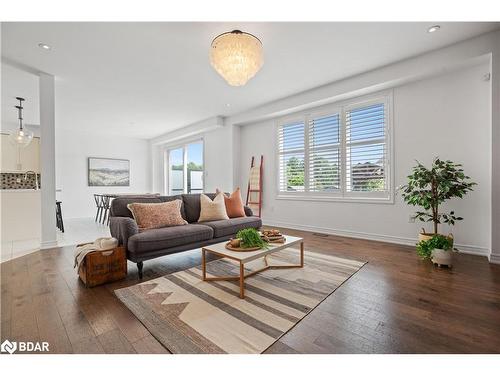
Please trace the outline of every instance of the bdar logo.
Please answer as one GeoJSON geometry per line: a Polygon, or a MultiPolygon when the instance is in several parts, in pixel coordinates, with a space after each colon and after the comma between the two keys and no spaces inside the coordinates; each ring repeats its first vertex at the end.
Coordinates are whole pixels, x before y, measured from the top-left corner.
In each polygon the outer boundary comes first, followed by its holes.
{"type": "Polygon", "coordinates": [[[0,348],[1,352],[7,352],[11,354],[12,354],[16,351],[17,347],[17,343],[15,342],[10,342],[9,340],[5,340],[1,345],[0,348]]]}
{"type": "Polygon", "coordinates": [[[22,341],[16,342],[12,342],[6,339],[0,346],[1,352],[6,352],[12,354],[15,352],[49,352],[49,342],[32,342],[28,341],[26,342],[22,341]]]}

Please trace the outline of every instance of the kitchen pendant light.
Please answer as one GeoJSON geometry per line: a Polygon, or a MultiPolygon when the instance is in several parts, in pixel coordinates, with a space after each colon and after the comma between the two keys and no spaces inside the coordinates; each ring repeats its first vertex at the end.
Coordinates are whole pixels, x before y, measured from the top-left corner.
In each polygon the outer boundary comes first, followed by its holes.
{"type": "Polygon", "coordinates": [[[259,71],[263,64],[263,50],[261,41],[253,35],[238,30],[234,30],[217,36],[212,42],[210,53],[210,61],[215,70],[232,86],[243,86],[259,71]]]}
{"type": "Polygon", "coordinates": [[[15,106],[18,110],[19,128],[11,133],[9,136],[9,141],[13,144],[19,147],[24,147],[28,146],[31,142],[33,138],[33,132],[23,127],[23,115],[22,111],[23,109],[22,102],[26,99],[19,97],[15,97],[19,102],[19,106],[15,106]]]}

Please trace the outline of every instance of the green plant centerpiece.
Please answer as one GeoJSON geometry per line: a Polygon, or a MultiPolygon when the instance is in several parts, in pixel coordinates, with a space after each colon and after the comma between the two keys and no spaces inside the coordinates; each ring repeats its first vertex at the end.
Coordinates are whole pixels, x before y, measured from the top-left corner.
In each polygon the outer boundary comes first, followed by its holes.
{"type": "Polygon", "coordinates": [[[424,165],[417,161],[417,166],[413,167],[412,174],[408,176],[408,183],[401,188],[404,201],[411,205],[421,207],[424,209],[416,212],[415,217],[424,222],[433,222],[433,233],[428,235],[431,236],[438,233],[438,224],[445,223],[453,226],[455,222],[464,219],[456,215],[454,211],[447,213],[440,212],[439,208],[442,203],[453,198],[463,198],[472,188],[476,183],[470,181],[470,177],[465,175],[461,165],[448,160],[443,161],[436,157],[433,162],[430,168],[425,167],[424,165]]]}
{"type": "Polygon", "coordinates": [[[257,247],[265,249],[269,247],[268,243],[262,239],[260,233],[256,229],[252,228],[246,228],[248,229],[243,229],[237,232],[236,237],[241,240],[240,246],[243,248],[248,248],[257,247]]]}

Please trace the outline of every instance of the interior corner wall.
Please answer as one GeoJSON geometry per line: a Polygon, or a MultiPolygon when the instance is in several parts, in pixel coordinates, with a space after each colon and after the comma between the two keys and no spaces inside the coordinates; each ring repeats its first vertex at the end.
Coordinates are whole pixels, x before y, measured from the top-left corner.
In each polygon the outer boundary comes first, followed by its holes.
{"type": "Polygon", "coordinates": [[[495,47],[493,50],[491,62],[491,93],[492,97],[491,104],[491,114],[492,132],[491,136],[492,160],[491,168],[492,172],[492,207],[491,216],[492,230],[490,262],[500,264],[500,231],[498,230],[500,227],[500,33],[499,31],[495,47]]]}
{"type": "Polygon", "coordinates": [[[204,164],[205,172],[204,191],[209,192],[214,192],[217,188],[226,192],[230,191],[233,187],[233,126],[226,125],[222,127],[203,134],[204,146],[204,164]]]}
{"type": "MultiPolygon", "coordinates": [[[[395,186],[403,185],[416,159],[428,165],[435,156],[462,163],[467,174],[478,184],[473,191],[462,200],[454,200],[442,210],[452,208],[465,220],[457,223],[454,228],[442,227],[441,232],[453,232],[458,245],[465,251],[486,255],[491,247],[491,131],[490,110],[491,96],[490,83],[483,78],[490,66],[484,63],[457,71],[394,88],[394,122],[394,160],[395,186]]],[[[414,207],[407,206],[400,196],[396,196],[394,204],[302,201],[276,199],[276,185],[274,125],[275,120],[266,120],[241,127],[239,148],[240,158],[240,185],[245,184],[248,178],[248,161],[252,155],[263,154],[266,161],[263,179],[263,221],[268,224],[334,234],[404,243],[415,243],[416,234],[423,223],[409,223],[409,217],[414,211],[414,207]]]]}
{"type": "Polygon", "coordinates": [[[56,189],[59,190],[56,195],[58,200],[62,201],[63,219],[90,217],[94,217],[96,213],[96,208],[93,195],[97,193],[147,193],[152,192],[151,180],[150,146],[148,140],[113,136],[99,135],[64,129],[59,126],[56,130],[56,189]],[[130,186],[126,187],[94,187],[88,186],[88,157],[95,157],[125,159],[130,160],[130,186]]]}

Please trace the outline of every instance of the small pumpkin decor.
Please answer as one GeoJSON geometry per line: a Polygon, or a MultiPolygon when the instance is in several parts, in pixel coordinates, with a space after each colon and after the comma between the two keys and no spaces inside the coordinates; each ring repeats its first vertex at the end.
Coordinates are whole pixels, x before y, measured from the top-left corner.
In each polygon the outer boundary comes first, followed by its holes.
{"type": "MultiPolygon", "coordinates": [[[[427,234],[423,228],[419,236],[419,245],[425,240],[429,241],[439,235],[438,229],[438,225],[444,223],[450,225],[454,225],[456,221],[464,220],[453,211],[445,213],[439,211],[440,205],[453,198],[463,198],[472,188],[476,183],[470,181],[470,177],[465,175],[461,165],[448,160],[443,161],[436,157],[429,169],[418,161],[417,166],[413,167],[412,174],[408,176],[408,180],[407,184],[401,187],[403,200],[410,205],[421,207],[423,210],[415,212],[415,217],[423,222],[431,222],[433,225],[433,231],[427,234]]],[[[451,243],[450,248],[453,248],[453,235],[451,234],[445,237],[451,243]]],[[[438,238],[444,237],[441,234],[438,238]]]]}
{"type": "Polygon", "coordinates": [[[453,252],[453,239],[448,236],[444,236],[439,234],[437,234],[426,240],[421,240],[417,245],[417,254],[424,259],[429,259],[440,267],[444,265],[452,268],[453,252]]]}

